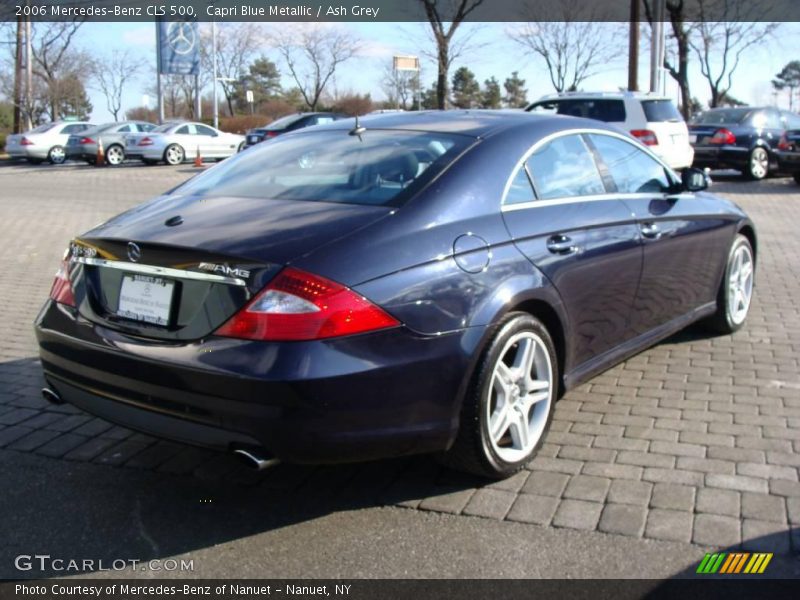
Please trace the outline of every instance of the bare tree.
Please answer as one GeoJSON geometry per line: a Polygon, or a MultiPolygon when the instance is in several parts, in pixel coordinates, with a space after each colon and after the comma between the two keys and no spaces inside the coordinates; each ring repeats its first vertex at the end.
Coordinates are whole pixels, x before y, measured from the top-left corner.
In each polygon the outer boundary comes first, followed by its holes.
{"type": "Polygon", "coordinates": [[[321,24],[306,24],[301,27],[281,29],[275,36],[275,45],[285,62],[290,74],[300,91],[307,106],[314,111],[326,87],[340,66],[357,55],[361,44],[351,33],[338,27],[321,24]]]}
{"type": "Polygon", "coordinates": [[[747,0],[696,0],[698,7],[698,20],[694,27],[696,34],[690,38],[690,44],[698,58],[701,72],[708,83],[711,95],[709,106],[716,107],[728,96],[733,83],[733,77],[742,59],[746,54],[767,41],[779,27],[779,23],[757,21],[764,7],[747,0]]]}
{"type": "Polygon", "coordinates": [[[122,51],[115,49],[105,58],[94,59],[91,66],[92,77],[98,89],[104,94],[108,111],[112,114],[115,121],[119,121],[119,114],[122,108],[122,98],[125,86],[141,72],[144,67],[144,61],[133,56],[129,50],[122,51]]]}
{"type": "Polygon", "coordinates": [[[83,53],[75,50],[72,46],[75,35],[84,21],[78,21],[38,23],[33,27],[32,44],[33,72],[36,77],[43,81],[47,98],[48,111],[52,120],[58,118],[59,106],[62,100],[60,96],[61,85],[60,80],[74,76],[82,81],[85,74],[83,67],[88,61],[83,53]]]}
{"type": "MultiPolygon", "coordinates": [[[[236,94],[236,87],[240,79],[247,74],[249,66],[263,45],[264,38],[260,25],[252,22],[221,24],[217,27],[217,68],[220,88],[224,94],[230,116],[234,116],[234,102],[236,94]]],[[[211,64],[213,60],[211,53],[210,31],[206,31],[203,36],[204,42],[201,46],[201,58],[203,65],[203,71],[208,73],[212,72],[211,64]]]]}
{"type": "Polygon", "coordinates": [[[381,88],[387,98],[389,105],[398,107],[408,111],[411,102],[413,104],[414,96],[418,86],[418,72],[399,70],[395,70],[391,65],[387,65],[384,70],[383,77],[381,83],[381,88]]]}
{"type": "Polygon", "coordinates": [[[563,0],[557,5],[529,1],[525,7],[525,18],[529,19],[520,29],[512,30],[511,38],[523,47],[537,55],[545,62],[552,85],[559,92],[577,89],[584,80],[595,74],[619,54],[619,44],[614,35],[609,35],[611,29],[617,25],[599,22],[601,17],[593,7],[577,0],[563,0]],[[533,20],[547,15],[547,20],[533,20]]]}
{"type": "Polygon", "coordinates": [[[436,46],[436,60],[438,72],[436,85],[437,95],[437,103],[440,110],[445,108],[449,92],[449,70],[455,57],[452,46],[454,36],[459,27],[470,14],[482,4],[484,0],[448,0],[447,2],[438,0],[418,0],[423,5],[436,46]],[[444,8],[443,12],[440,8],[444,8]]]}

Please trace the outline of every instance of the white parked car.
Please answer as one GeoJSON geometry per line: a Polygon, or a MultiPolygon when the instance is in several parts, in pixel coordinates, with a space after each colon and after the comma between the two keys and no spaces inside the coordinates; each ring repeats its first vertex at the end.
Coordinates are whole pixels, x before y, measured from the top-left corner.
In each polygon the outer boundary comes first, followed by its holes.
{"type": "Polygon", "coordinates": [[[542,97],[525,108],[529,112],[543,111],[598,120],[614,125],[636,138],[667,163],[672,169],[679,170],[692,166],[694,150],[690,143],[687,124],[671,99],[663,96],[638,92],[568,92],[542,97]]]}
{"type": "Polygon", "coordinates": [[[138,158],[149,165],[162,161],[173,166],[194,159],[198,151],[203,159],[222,159],[230,157],[243,149],[245,142],[245,137],[241,135],[226,133],[204,124],[192,122],[167,122],[147,133],[130,134],[125,137],[125,156],[130,159],[138,158]]]}
{"type": "Polygon", "coordinates": [[[90,123],[79,121],[57,121],[44,124],[24,133],[7,136],[5,151],[12,158],[24,158],[35,164],[48,160],[52,164],[62,164],[66,159],[65,147],[70,135],[80,133],[94,126],[90,123]]]}

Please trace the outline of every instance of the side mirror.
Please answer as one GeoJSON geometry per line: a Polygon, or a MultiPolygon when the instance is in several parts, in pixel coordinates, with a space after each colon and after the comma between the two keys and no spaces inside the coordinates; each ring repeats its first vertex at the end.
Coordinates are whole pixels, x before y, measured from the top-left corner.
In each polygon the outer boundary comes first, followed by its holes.
{"type": "Polygon", "coordinates": [[[683,190],[690,192],[695,192],[702,191],[708,188],[711,183],[711,179],[706,171],[696,168],[687,168],[682,171],[681,176],[683,190]]]}

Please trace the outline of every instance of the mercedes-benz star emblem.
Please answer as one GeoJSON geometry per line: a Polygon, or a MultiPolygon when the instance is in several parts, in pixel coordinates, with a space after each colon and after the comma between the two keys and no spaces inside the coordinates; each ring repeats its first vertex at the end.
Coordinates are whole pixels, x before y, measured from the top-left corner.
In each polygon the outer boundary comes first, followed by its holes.
{"type": "Polygon", "coordinates": [[[167,33],[167,40],[169,45],[177,55],[185,55],[189,53],[193,50],[196,40],[195,32],[191,23],[185,22],[174,22],[170,24],[167,33]]]}
{"type": "Polygon", "coordinates": [[[131,262],[138,262],[141,258],[142,253],[140,248],[137,244],[133,242],[129,242],[127,246],[127,251],[128,257],[131,262]]]}

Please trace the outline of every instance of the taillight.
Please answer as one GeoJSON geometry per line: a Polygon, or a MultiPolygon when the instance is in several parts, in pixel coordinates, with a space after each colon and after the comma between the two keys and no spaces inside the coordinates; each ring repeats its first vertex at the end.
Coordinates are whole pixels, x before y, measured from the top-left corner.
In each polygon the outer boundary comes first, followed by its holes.
{"type": "Polygon", "coordinates": [[[721,128],[716,131],[713,136],[709,139],[709,143],[713,144],[724,145],[732,145],[736,143],[736,138],[734,134],[729,130],[725,128],[721,128]]]}
{"type": "Polygon", "coordinates": [[[780,150],[786,151],[791,150],[791,145],[786,135],[787,134],[783,134],[780,139],[778,143],[777,148],[780,150]]]}
{"type": "Polygon", "coordinates": [[[20,142],[20,145],[25,146],[35,145],[34,144],[34,142],[30,140],[26,137],[23,137],[20,142]]]}
{"type": "Polygon", "coordinates": [[[265,132],[265,138],[270,138],[275,137],[278,135],[277,132],[273,131],[269,131],[265,132]]]}
{"type": "Polygon", "coordinates": [[[94,144],[95,142],[94,140],[88,137],[84,137],[80,140],[79,144],[94,144]]]}
{"type": "Polygon", "coordinates": [[[630,133],[642,143],[648,146],[653,146],[658,145],[658,140],[656,134],[652,130],[640,129],[635,130],[631,130],[630,133]]]}
{"type": "Polygon", "coordinates": [[[277,275],[264,290],[216,331],[215,335],[238,338],[268,341],[290,341],[322,339],[368,332],[398,326],[399,322],[365,298],[346,287],[322,277],[289,267],[277,275]]]}
{"type": "Polygon", "coordinates": [[[58,271],[55,276],[50,292],[50,298],[59,303],[75,307],[76,303],[69,276],[69,258],[65,257],[62,261],[58,271]]]}
{"type": "Polygon", "coordinates": [[[148,137],[145,137],[140,140],[138,144],[140,146],[146,146],[153,145],[153,142],[154,143],[152,139],[148,137]]]}

